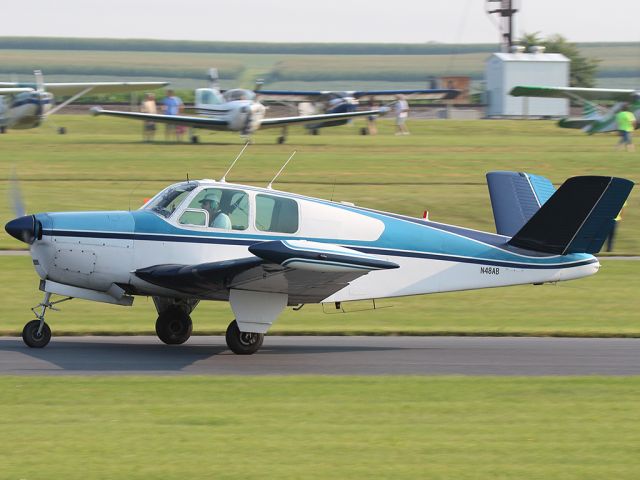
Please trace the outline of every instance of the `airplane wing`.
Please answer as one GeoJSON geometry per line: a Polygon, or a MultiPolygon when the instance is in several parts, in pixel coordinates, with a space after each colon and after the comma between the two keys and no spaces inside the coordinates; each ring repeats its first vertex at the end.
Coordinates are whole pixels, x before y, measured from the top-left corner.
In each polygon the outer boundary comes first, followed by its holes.
{"type": "Polygon", "coordinates": [[[105,110],[99,107],[95,107],[90,110],[93,115],[105,115],[133,119],[143,121],[151,121],[161,123],[186,126],[194,128],[223,131],[228,130],[228,122],[221,120],[202,117],[178,115],[151,114],[136,112],[132,112],[105,110]]]}
{"type": "MultiPolygon", "coordinates": [[[[140,90],[154,90],[166,86],[170,82],[84,82],[82,83],[44,83],[43,88],[47,91],[59,96],[70,96],[78,94],[88,89],[90,89],[87,93],[95,94],[108,93],[130,92],[140,90]]],[[[4,82],[0,84],[0,90],[7,88],[23,88],[27,91],[36,90],[38,86],[34,83],[12,83],[4,82]]]]}
{"type": "Polygon", "coordinates": [[[274,128],[294,124],[321,123],[329,121],[347,120],[355,117],[375,115],[383,115],[389,110],[385,108],[382,108],[377,110],[372,110],[352,112],[343,113],[325,114],[271,118],[263,119],[261,123],[261,128],[274,128]]]}
{"type": "Polygon", "coordinates": [[[205,297],[217,291],[234,289],[272,293],[283,293],[288,295],[290,304],[319,302],[345,287],[352,281],[372,271],[398,268],[398,265],[375,256],[361,253],[355,250],[336,245],[300,240],[278,240],[255,243],[248,250],[255,256],[241,259],[193,265],[158,265],[137,270],[134,274],[143,280],[156,285],[176,290],[186,294],[205,297]]]}
{"type": "Polygon", "coordinates": [[[31,88],[11,87],[4,87],[0,86],[0,95],[7,94],[11,94],[27,92],[32,92],[35,90],[31,88]]]}
{"type": "Polygon", "coordinates": [[[377,100],[382,101],[388,101],[395,100],[396,95],[401,94],[415,99],[436,100],[451,99],[456,97],[460,94],[460,90],[448,89],[400,89],[396,90],[379,90],[357,91],[306,91],[302,90],[298,91],[294,90],[260,90],[255,93],[268,100],[279,101],[306,102],[311,101],[317,101],[335,94],[345,94],[354,98],[373,97],[377,100]]]}
{"type": "Polygon", "coordinates": [[[628,101],[633,101],[636,91],[629,89],[611,89],[589,88],[565,87],[524,86],[516,86],[511,90],[510,95],[515,96],[555,98],[562,98],[586,100],[607,100],[627,102],[628,101]]]}

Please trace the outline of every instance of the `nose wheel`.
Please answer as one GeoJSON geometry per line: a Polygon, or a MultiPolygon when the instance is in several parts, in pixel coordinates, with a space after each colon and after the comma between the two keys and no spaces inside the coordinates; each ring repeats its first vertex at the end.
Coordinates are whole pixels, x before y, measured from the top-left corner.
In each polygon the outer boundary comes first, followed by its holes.
{"type": "Polygon", "coordinates": [[[52,334],[49,326],[45,321],[45,316],[47,309],[52,310],[59,310],[53,306],[72,299],[70,296],[56,301],[51,302],[51,292],[45,292],[43,301],[31,309],[37,318],[28,322],[24,327],[22,333],[23,342],[30,348],[42,348],[48,345],[51,339],[52,334]]]}
{"type": "Polygon", "coordinates": [[[47,323],[42,320],[34,319],[26,324],[22,332],[22,337],[25,344],[31,348],[43,348],[50,342],[51,336],[51,330],[47,323]]]}
{"type": "Polygon", "coordinates": [[[239,355],[250,355],[258,351],[263,344],[264,334],[249,332],[241,332],[235,319],[227,328],[225,337],[227,345],[232,352],[239,355]]]}

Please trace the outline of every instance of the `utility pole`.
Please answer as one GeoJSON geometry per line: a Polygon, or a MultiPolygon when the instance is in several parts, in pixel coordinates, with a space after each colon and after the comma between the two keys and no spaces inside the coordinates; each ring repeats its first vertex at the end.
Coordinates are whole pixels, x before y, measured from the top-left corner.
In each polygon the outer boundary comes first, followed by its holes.
{"type": "Polygon", "coordinates": [[[487,14],[498,14],[500,16],[498,29],[499,28],[501,36],[501,47],[503,52],[510,52],[513,45],[513,18],[517,11],[514,0],[487,0],[487,14]],[[499,8],[495,4],[499,4],[499,8]]]}

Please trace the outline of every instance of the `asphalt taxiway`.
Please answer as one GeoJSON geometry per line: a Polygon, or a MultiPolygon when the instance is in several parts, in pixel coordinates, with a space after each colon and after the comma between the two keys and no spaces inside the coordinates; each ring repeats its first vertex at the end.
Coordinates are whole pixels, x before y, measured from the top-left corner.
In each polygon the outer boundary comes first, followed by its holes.
{"type": "Polygon", "coordinates": [[[55,337],[45,349],[29,349],[18,337],[0,337],[0,374],[27,375],[174,375],[178,374],[233,375],[432,375],[640,375],[640,339],[602,338],[428,337],[385,337],[267,336],[261,350],[253,356],[237,356],[228,351],[223,336],[195,336],[181,346],[168,346],[151,336],[125,337],[55,337]]]}

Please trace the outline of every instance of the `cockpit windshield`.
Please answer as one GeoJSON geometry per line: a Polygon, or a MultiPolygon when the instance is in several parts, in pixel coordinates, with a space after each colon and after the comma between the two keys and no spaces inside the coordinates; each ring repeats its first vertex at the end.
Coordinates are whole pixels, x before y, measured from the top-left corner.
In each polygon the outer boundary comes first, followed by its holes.
{"type": "Polygon", "coordinates": [[[223,96],[227,102],[231,101],[244,100],[254,100],[256,96],[254,92],[249,90],[243,89],[231,89],[224,92],[223,96]]]}
{"type": "Polygon", "coordinates": [[[143,207],[144,210],[149,210],[163,217],[168,218],[183,202],[192,190],[196,188],[197,184],[193,182],[188,182],[170,186],[161,192],[143,207]]]}

